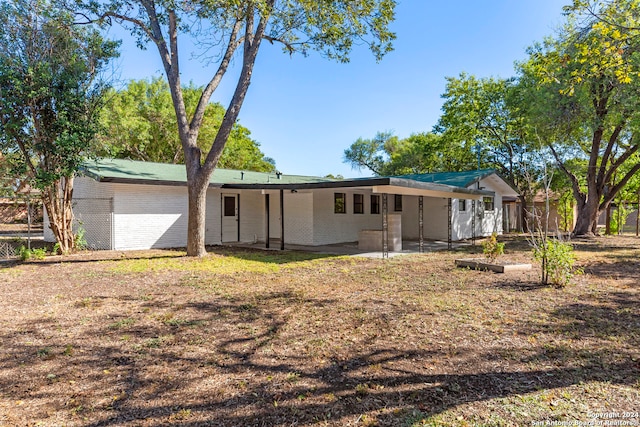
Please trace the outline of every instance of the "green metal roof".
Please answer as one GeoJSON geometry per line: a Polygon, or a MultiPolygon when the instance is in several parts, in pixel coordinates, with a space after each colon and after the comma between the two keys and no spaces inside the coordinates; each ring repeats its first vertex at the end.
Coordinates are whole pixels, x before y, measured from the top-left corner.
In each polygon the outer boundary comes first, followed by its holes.
{"type": "MultiPolygon", "coordinates": [[[[187,185],[186,170],[184,165],[157,163],[118,159],[99,159],[85,162],[82,171],[85,175],[102,182],[123,182],[174,185],[187,185]]],[[[217,186],[239,184],[303,184],[308,183],[331,182],[335,180],[325,178],[295,175],[290,175],[270,173],[224,169],[215,169],[210,180],[210,185],[217,186]]]]}
{"type": "Polygon", "coordinates": [[[477,170],[461,172],[444,172],[420,174],[411,174],[395,176],[397,178],[409,179],[414,181],[435,183],[448,185],[458,187],[465,188],[478,181],[496,172],[492,169],[480,169],[482,170],[477,170]]]}
{"type": "MultiPolygon", "coordinates": [[[[485,190],[465,188],[476,180],[492,174],[493,170],[428,174],[418,174],[393,177],[380,177],[345,179],[331,179],[311,176],[291,175],[223,169],[215,169],[210,180],[210,186],[231,189],[263,189],[278,190],[289,189],[293,190],[304,189],[334,188],[372,186],[396,186],[445,194],[449,193],[454,194],[490,195],[494,193],[485,190]]],[[[86,162],[80,172],[100,182],[183,186],[187,184],[185,165],[167,164],[117,159],[100,159],[86,162]]]]}

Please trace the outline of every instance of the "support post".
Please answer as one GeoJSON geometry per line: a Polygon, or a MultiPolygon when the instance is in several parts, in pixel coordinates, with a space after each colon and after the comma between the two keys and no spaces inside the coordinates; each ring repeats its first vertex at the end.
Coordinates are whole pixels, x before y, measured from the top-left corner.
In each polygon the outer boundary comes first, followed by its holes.
{"type": "Polygon", "coordinates": [[[621,223],[622,217],[622,208],[626,208],[625,202],[621,199],[617,209],[618,219],[618,230],[617,234],[620,235],[622,234],[624,226],[625,225],[621,223]]]}
{"type": "Polygon", "coordinates": [[[474,198],[472,201],[472,206],[471,210],[472,214],[472,245],[475,246],[476,242],[476,201],[474,198]]]}
{"type": "Polygon", "coordinates": [[[281,235],[280,250],[284,250],[285,246],[284,233],[285,229],[284,224],[284,193],[283,189],[280,189],[280,219],[281,235]]]}
{"type": "Polygon", "coordinates": [[[383,193],[382,196],[382,258],[389,258],[388,249],[388,197],[387,193],[383,193]]]}
{"type": "Polygon", "coordinates": [[[448,250],[452,250],[452,199],[448,198],[447,208],[448,210],[448,238],[447,242],[448,246],[448,250]]]}
{"type": "Polygon", "coordinates": [[[240,226],[240,217],[241,213],[240,208],[240,194],[238,193],[236,197],[237,197],[237,214],[236,212],[237,219],[236,217],[237,225],[237,241],[240,242],[241,240],[240,235],[241,237],[240,231],[241,233],[240,226]]]}
{"type": "Polygon", "coordinates": [[[266,238],[265,247],[268,249],[270,246],[270,196],[269,194],[265,194],[265,199],[266,221],[266,225],[265,232],[266,238]]]}
{"type": "Polygon", "coordinates": [[[423,253],[424,251],[424,234],[423,230],[424,218],[424,205],[423,196],[419,196],[418,201],[419,231],[419,253],[423,253]]]}

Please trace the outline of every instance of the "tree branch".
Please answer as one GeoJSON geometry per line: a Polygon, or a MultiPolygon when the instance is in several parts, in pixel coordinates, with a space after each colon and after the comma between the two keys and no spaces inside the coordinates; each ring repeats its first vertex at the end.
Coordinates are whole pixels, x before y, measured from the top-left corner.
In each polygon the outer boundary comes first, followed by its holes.
{"type": "Polygon", "coordinates": [[[617,183],[614,187],[613,186],[600,204],[599,209],[603,209],[614,199],[617,194],[640,169],[640,163],[637,163],[629,170],[622,180],[617,183]]]}
{"type": "Polygon", "coordinates": [[[215,92],[227,70],[231,60],[237,48],[244,38],[236,39],[243,23],[239,20],[236,20],[229,38],[227,48],[216,73],[206,86],[202,93],[190,124],[190,132],[195,132],[201,126],[206,108],[213,93],[215,92]]]}
{"type": "Polygon", "coordinates": [[[557,164],[560,168],[569,178],[572,184],[572,188],[575,198],[579,200],[584,197],[580,191],[580,187],[579,182],[576,176],[571,172],[567,168],[552,145],[553,144],[546,144],[548,145],[557,164]]]}
{"type": "Polygon", "coordinates": [[[607,182],[605,176],[609,175],[607,172],[607,164],[619,136],[625,124],[625,122],[618,124],[612,133],[609,139],[605,150],[602,157],[599,170],[596,181],[599,184],[607,182]]]}
{"type": "Polygon", "coordinates": [[[612,176],[623,163],[635,153],[637,152],[640,147],[640,145],[636,144],[628,148],[619,158],[612,162],[611,166],[607,172],[604,179],[604,184],[610,181],[612,176]]]}
{"type": "Polygon", "coordinates": [[[171,56],[162,32],[153,0],[139,0],[145,9],[150,21],[150,27],[141,27],[148,34],[150,38],[158,48],[165,71],[169,79],[172,72],[171,67],[172,63],[171,56]]]}
{"type": "MultiPolygon", "coordinates": [[[[280,38],[274,37],[267,35],[263,35],[263,37],[262,38],[268,41],[273,45],[275,41],[276,42],[280,43],[285,46],[285,47],[290,54],[290,55],[294,53],[295,52],[294,43],[291,43],[284,40],[280,38]]],[[[300,43],[295,43],[298,44],[302,44],[300,43]]]]}
{"type": "Polygon", "coordinates": [[[249,7],[247,11],[249,13],[246,17],[245,37],[244,40],[245,46],[243,58],[243,67],[233,96],[229,106],[223,118],[222,122],[203,166],[204,172],[208,174],[212,173],[223,150],[225,144],[236,121],[249,86],[253,69],[261,41],[265,33],[267,24],[270,18],[275,0],[267,0],[264,11],[256,28],[254,33],[249,32],[249,29],[253,29],[254,25],[253,7],[249,7]]]}

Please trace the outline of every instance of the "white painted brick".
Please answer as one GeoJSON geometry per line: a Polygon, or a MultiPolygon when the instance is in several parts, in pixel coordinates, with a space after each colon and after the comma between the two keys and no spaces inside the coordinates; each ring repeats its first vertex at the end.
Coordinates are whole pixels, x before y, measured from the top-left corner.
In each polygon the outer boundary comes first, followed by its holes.
{"type": "Polygon", "coordinates": [[[358,241],[358,232],[363,229],[382,229],[382,214],[370,214],[370,200],[371,190],[364,189],[363,190],[347,189],[321,189],[314,192],[313,199],[314,208],[313,219],[314,228],[313,245],[321,245],[337,243],[354,242],[358,241]],[[347,214],[338,214],[334,213],[334,193],[346,193],[347,214]],[[364,194],[364,214],[353,214],[353,194],[364,194]]]}

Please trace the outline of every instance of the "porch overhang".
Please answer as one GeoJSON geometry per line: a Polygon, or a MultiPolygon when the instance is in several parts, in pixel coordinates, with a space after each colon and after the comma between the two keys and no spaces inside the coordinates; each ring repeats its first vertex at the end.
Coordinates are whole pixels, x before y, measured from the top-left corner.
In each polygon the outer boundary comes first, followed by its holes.
{"type": "Polygon", "coordinates": [[[485,196],[494,196],[495,192],[485,190],[464,188],[441,184],[417,181],[409,179],[390,177],[380,177],[378,178],[346,180],[329,182],[290,184],[224,184],[222,188],[228,188],[254,190],[258,189],[264,192],[278,190],[301,190],[351,188],[371,188],[374,193],[400,194],[404,195],[443,198],[472,199],[478,200],[485,196]]]}
{"type": "Polygon", "coordinates": [[[372,192],[377,193],[398,194],[412,196],[420,196],[438,198],[453,198],[462,199],[479,200],[484,196],[494,196],[495,192],[484,190],[463,188],[440,184],[428,183],[405,179],[395,178],[391,178],[387,185],[376,185],[372,186],[372,192]]]}

